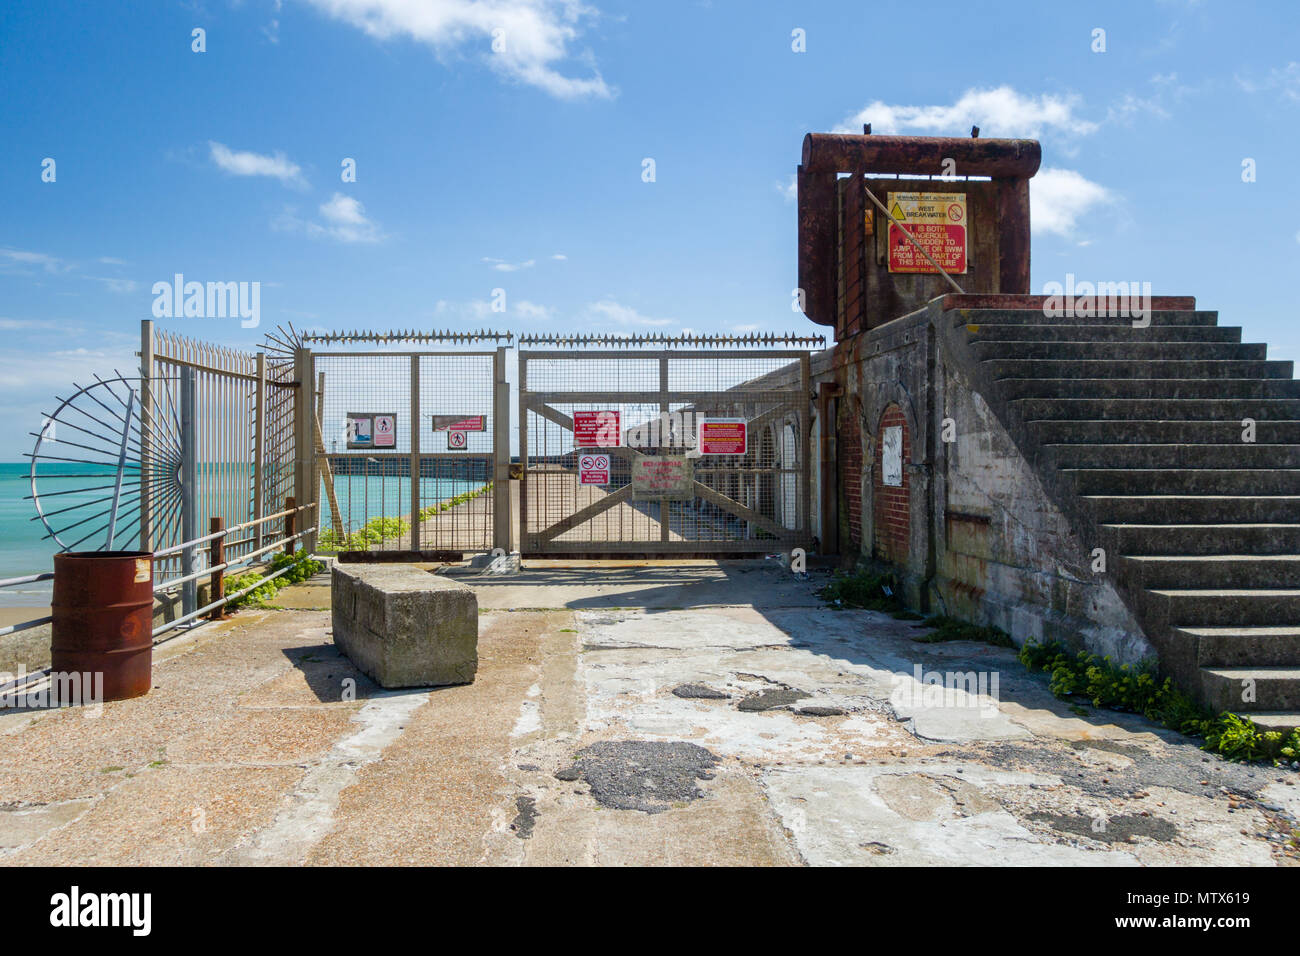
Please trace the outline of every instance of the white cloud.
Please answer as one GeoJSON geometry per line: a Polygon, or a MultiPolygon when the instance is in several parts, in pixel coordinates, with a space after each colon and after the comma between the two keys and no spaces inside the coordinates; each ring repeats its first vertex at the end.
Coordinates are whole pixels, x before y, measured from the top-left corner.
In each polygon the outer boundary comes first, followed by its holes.
{"type": "Polygon", "coordinates": [[[797,200],[797,175],[791,174],[786,183],[777,183],[776,188],[782,195],[787,202],[792,203],[797,200]]]}
{"type": "Polygon", "coordinates": [[[535,259],[531,259],[518,263],[511,263],[505,260],[489,257],[483,257],[482,262],[490,264],[494,270],[504,272],[513,272],[533,267],[536,263],[535,259]]]}
{"type": "Polygon", "coordinates": [[[558,253],[557,254],[553,254],[550,258],[557,261],[566,261],[568,257],[564,254],[558,253]]]}
{"type": "Polygon", "coordinates": [[[515,317],[525,320],[547,320],[553,317],[554,312],[552,308],[544,306],[525,300],[519,300],[512,305],[509,311],[513,312],[515,317]]]}
{"type": "Polygon", "coordinates": [[[319,212],[324,222],[307,221],[298,217],[292,209],[288,209],[272,223],[274,228],[291,232],[301,232],[312,238],[334,240],[346,243],[370,243],[382,241],[385,237],[379,225],[366,216],[363,204],[354,198],[337,192],[319,206],[319,212]]]}
{"type": "Polygon", "coordinates": [[[1248,93],[1276,90],[1280,90],[1284,97],[1290,100],[1300,102],[1300,62],[1291,61],[1285,67],[1273,68],[1263,80],[1253,80],[1247,77],[1235,76],[1236,81],[1242,90],[1248,93]]]}
{"type": "Polygon", "coordinates": [[[40,424],[39,412],[53,412],[57,402],[53,400],[56,393],[67,396],[74,381],[85,385],[96,373],[108,378],[116,369],[129,376],[136,372],[138,361],[130,347],[119,350],[78,349],[53,351],[35,354],[30,350],[0,352],[0,388],[8,392],[11,399],[20,389],[33,399],[30,418],[34,431],[40,424]]]}
{"type": "Polygon", "coordinates": [[[587,312],[591,317],[614,322],[620,325],[659,326],[665,326],[673,324],[676,320],[667,318],[653,318],[641,315],[638,311],[631,307],[623,305],[611,299],[604,299],[587,305],[587,312]]]}
{"type": "Polygon", "coordinates": [[[1091,134],[1099,125],[1076,114],[1079,103],[1077,96],[1026,96],[1005,85],[993,89],[969,89],[954,104],[921,106],[887,104],[878,100],[847,119],[837,132],[861,132],[863,123],[871,123],[875,133],[895,134],[910,130],[959,135],[968,133],[972,125],[978,125],[983,136],[1024,137],[1038,138],[1044,131],[1076,135],[1091,134]]]}
{"type": "Polygon", "coordinates": [[[214,141],[209,141],[210,157],[213,163],[229,174],[239,176],[259,176],[275,178],[285,184],[301,188],[306,187],[307,183],[302,176],[300,167],[288,159],[283,153],[277,152],[270,155],[260,154],[249,151],[234,151],[222,144],[214,141]]]}
{"type": "Polygon", "coordinates": [[[8,248],[0,249],[0,257],[7,259],[12,263],[24,266],[41,266],[46,272],[55,273],[72,268],[61,259],[46,254],[8,248]]]}
{"type": "Polygon", "coordinates": [[[117,266],[126,266],[128,263],[124,260],[113,257],[101,257],[95,260],[101,264],[117,266]]]}
{"type": "Polygon", "coordinates": [[[551,320],[555,313],[554,308],[523,299],[514,300],[507,297],[505,312],[494,311],[490,300],[473,300],[466,302],[453,302],[446,300],[439,300],[435,306],[435,315],[451,318],[458,318],[481,322],[504,321],[513,317],[527,321],[551,320]]]}
{"type": "Polygon", "coordinates": [[[111,277],[87,276],[85,278],[97,281],[104,283],[107,290],[116,293],[130,293],[136,290],[137,284],[134,280],[111,277]]]}
{"type": "Polygon", "coordinates": [[[570,47],[579,36],[579,24],[598,13],[578,0],[306,0],[323,13],[358,28],[379,41],[403,36],[431,47],[441,59],[465,48],[479,50],[486,63],[504,76],[538,88],[557,98],[608,97],[615,95],[593,67],[589,77],[572,77],[560,72],[557,65],[571,58],[570,47]]]}
{"type": "Polygon", "coordinates": [[[1043,168],[1030,182],[1031,228],[1033,232],[1050,233],[1067,237],[1073,234],[1078,219],[1095,207],[1113,202],[1114,197],[1110,190],[1072,170],[1055,168],[1043,168]]]}
{"type": "Polygon", "coordinates": [[[44,320],[23,320],[0,317],[0,331],[45,330],[59,328],[55,323],[44,320]]]}

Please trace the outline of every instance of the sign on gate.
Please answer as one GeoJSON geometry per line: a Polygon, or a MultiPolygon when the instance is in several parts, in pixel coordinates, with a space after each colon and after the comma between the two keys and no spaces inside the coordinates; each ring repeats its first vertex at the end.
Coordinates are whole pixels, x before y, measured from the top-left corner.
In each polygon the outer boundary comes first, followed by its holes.
{"type": "Polygon", "coordinates": [[[633,500],[667,499],[682,499],[695,497],[692,463],[685,455],[640,456],[632,464],[633,500]]]}
{"type": "Polygon", "coordinates": [[[618,447],[622,445],[620,425],[620,411],[574,411],[573,416],[573,433],[576,447],[618,447]]]}
{"type": "Polygon", "coordinates": [[[391,413],[366,413],[348,412],[346,418],[346,448],[351,449],[394,448],[396,444],[397,416],[391,413]]]}
{"type": "Polygon", "coordinates": [[[433,431],[484,431],[486,416],[432,415],[432,422],[433,431]]]}
{"type": "Polygon", "coordinates": [[[602,454],[584,454],[579,457],[579,484],[604,486],[609,484],[610,478],[610,460],[608,455],[602,454]]]}
{"type": "Polygon", "coordinates": [[[461,450],[467,448],[467,432],[463,430],[449,430],[447,433],[447,448],[450,450],[461,450]]]}
{"type": "Polygon", "coordinates": [[[702,455],[745,455],[747,448],[747,420],[742,418],[719,418],[705,419],[698,419],[697,446],[698,453],[702,455]]]}

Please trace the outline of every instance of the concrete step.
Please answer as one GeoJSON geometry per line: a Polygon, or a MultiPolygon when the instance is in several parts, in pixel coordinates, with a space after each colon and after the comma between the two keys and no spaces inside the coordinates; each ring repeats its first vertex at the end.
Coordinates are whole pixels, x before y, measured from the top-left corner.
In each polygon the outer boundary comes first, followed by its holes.
{"type": "Polygon", "coordinates": [[[1300,667],[1272,666],[1201,668],[1202,682],[1206,705],[1217,711],[1230,711],[1248,716],[1255,712],[1285,712],[1300,710],[1300,667]]]}
{"type": "Polygon", "coordinates": [[[1215,588],[1248,589],[1254,588],[1285,589],[1300,589],[1300,555],[1250,555],[1159,555],[1121,556],[1120,561],[1125,570],[1143,587],[1150,589],[1202,589],[1215,588]]]}
{"type": "MultiPolygon", "coordinates": [[[[1248,443],[1238,442],[1234,444],[1049,444],[1042,446],[1050,451],[1061,468],[1147,468],[1224,469],[1228,468],[1261,469],[1271,468],[1288,469],[1300,468],[1300,445],[1248,443]]],[[[1240,488],[1245,493],[1254,489],[1240,488]]]]}
{"type": "Polygon", "coordinates": [[[1265,496],[1300,495],[1300,472],[1289,469],[1219,469],[1153,468],[1143,469],[1099,468],[1095,469],[1063,468],[1061,472],[1071,478],[1079,495],[1191,495],[1195,496],[1248,494],[1265,496]]]}
{"type": "Polygon", "coordinates": [[[1006,401],[1029,398],[1158,399],[1272,399],[1300,398],[1300,383],[1292,379],[1128,378],[1002,378],[996,386],[1006,401]]]}
{"type": "Polygon", "coordinates": [[[1300,553],[1300,524],[1259,523],[1250,524],[1102,524],[1114,537],[1113,547],[1123,556],[1156,555],[1282,555],[1300,553]]]}
{"type": "Polygon", "coordinates": [[[1300,623],[1300,589],[1244,589],[1216,588],[1212,589],[1152,589],[1148,592],[1167,603],[1169,623],[1177,627],[1240,625],[1271,625],[1300,623]]]}
{"type": "Polygon", "coordinates": [[[1154,325],[1144,328],[1116,325],[1097,325],[972,324],[967,326],[971,342],[1117,342],[1128,343],[1151,342],[1179,343],[1204,342],[1239,343],[1243,330],[1239,327],[1208,325],[1154,325]]]}
{"type": "Polygon", "coordinates": [[[1093,420],[1182,420],[1237,422],[1248,417],[1260,422],[1268,420],[1300,421],[1300,399],[1277,398],[1271,399],[1121,398],[1097,399],[1066,397],[1062,398],[1021,398],[1011,403],[1024,421],[1049,420],[1070,421],[1093,420]]]}
{"type": "Polygon", "coordinates": [[[1293,367],[1290,361],[1222,360],[1147,360],[1138,358],[1128,359],[1078,359],[1059,357],[1055,358],[987,358],[984,363],[996,380],[1033,378],[1054,379],[1208,379],[1212,380],[1293,379],[1293,367]]]}
{"type": "MultiPolygon", "coordinates": [[[[1132,327],[1133,319],[1129,317],[1108,316],[1083,318],[1048,317],[1041,309],[1025,310],[999,309],[957,309],[953,313],[955,323],[980,325],[989,324],[1047,325],[1077,322],[1089,325],[1104,325],[1132,327]]],[[[1159,310],[1150,312],[1150,325],[1155,326],[1213,326],[1218,324],[1218,311],[1197,310],[1193,311],[1171,310],[1159,310]]]]}
{"type": "Polygon", "coordinates": [[[1263,731],[1277,731],[1286,735],[1296,729],[1300,728],[1300,712],[1292,711],[1256,711],[1249,714],[1250,719],[1263,731]]]}
{"type": "Polygon", "coordinates": [[[1084,497],[1097,521],[1114,523],[1209,524],[1271,523],[1300,523],[1300,495],[1089,495],[1084,497]]]}
{"type": "MultiPolygon", "coordinates": [[[[1240,420],[1214,421],[1104,420],[1041,420],[1028,422],[1037,441],[1046,444],[1096,443],[1101,444],[1225,444],[1241,443],[1245,429],[1240,420]]],[[[1263,444],[1300,444],[1300,421],[1256,421],[1254,433],[1256,442],[1263,444]]]]}
{"type": "Polygon", "coordinates": [[[1156,341],[1102,342],[1086,341],[1003,341],[979,339],[971,343],[971,347],[982,360],[998,359],[1109,360],[1144,362],[1163,361],[1195,362],[1232,360],[1252,362],[1263,361],[1267,356],[1267,345],[1214,342],[1183,342],[1175,343],[1156,341]]]}
{"type": "Polygon", "coordinates": [[[1233,624],[1224,626],[1184,626],[1171,629],[1175,640],[1194,642],[1197,648],[1197,660],[1204,666],[1231,666],[1254,665],[1261,666],[1292,665],[1300,660],[1300,625],[1271,625],[1251,626],[1233,624]]]}

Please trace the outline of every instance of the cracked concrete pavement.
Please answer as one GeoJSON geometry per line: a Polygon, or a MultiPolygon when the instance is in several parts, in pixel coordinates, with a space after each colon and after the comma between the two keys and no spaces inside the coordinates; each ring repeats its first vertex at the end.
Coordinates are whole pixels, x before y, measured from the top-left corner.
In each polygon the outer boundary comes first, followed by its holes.
{"type": "Polygon", "coordinates": [[[518,575],[484,576],[443,569],[476,589],[480,604],[480,668],[472,686],[383,692],[353,668],[329,640],[328,587],[319,578],[276,596],[283,609],[248,611],[161,645],[155,652],[155,690],[142,699],[106,704],[98,718],[80,710],[0,712],[0,858],[9,864],[957,865],[1296,865],[1288,840],[1300,811],[1300,773],[1290,769],[1230,764],[1139,718],[1070,705],[1051,696],[1044,676],[1026,673],[1008,649],[966,642],[917,643],[924,626],[875,612],[827,609],[814,593],[825,578],[796,576],[771,562],[529,562],[518,575]]]}

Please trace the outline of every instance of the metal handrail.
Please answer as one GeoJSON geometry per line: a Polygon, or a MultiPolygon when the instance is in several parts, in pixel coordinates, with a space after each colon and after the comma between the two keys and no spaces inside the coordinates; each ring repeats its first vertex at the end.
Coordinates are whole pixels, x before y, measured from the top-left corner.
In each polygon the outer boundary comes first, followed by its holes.
{"type": "MultiPolygon", "coordinates": [[[[179,584],[213,574],[217,572],[241,565],[269,551],[282,547],[288,542],[298,539],[317,528],[313,527],[289,537],[282,538],[262,548],[252,552],[236,560],[226,562],[218,565],[207,567],[184,577],[172,579],[154,586],[154,593],[167,590],[179,584]]],[[[220,535],[208,535],[209,539],[220,535]]],[[[303,506],[304,509],[311,506],[303,506]]]]}
{"type": "MultiPolygon", "coordinates": [[[[244,589],[229,595],[225,595],[220,599],[153,630],[152,635],[156,644],[158,636],[180,625],[196,618],[245,595],[266,583],[292,570],[295,565],[290,564],[271,574],[265,576],[244,589]]],[[[278,545],[291,541],[315,531],[314,527],[305,530],[283,540],[278,545]]]]}
{"type": "Polygon", "coordinates": [[[316,507],[316,502],[281,511],[277,513],[248,521],[181,543],[159,551],[154,552],[154,559],[169,556],[210,541],[224,537],[232,532],[280,518],[316,507]]]}
{"type": "Polygon", "coordinates": [[[14,586],[27,583],[35,583],[41,581],[53,579],[55,573],[51,572],[43,572],[19,577],[4,579],[0,580],[0,587],[14,586]]]}
{"type": "MultiPolygon", "coordinates": [[[[237,559],[203,569],[181,578],[173,579],[154,585],[153,594],[167,591],[178,585],[245,564],[266,553],[314,532],[318,529],[314,526],[290,536],[284,537],[237,559]]],[[[213,540],[223,538],[232,532],[316,508],[314,502],[236,525],[154,553],[153,558],[168,556],[213,540]]],[[[241,596],[264,582],[280,575],[290,566],[264,578],[251,587],[217,601],[170,624],[161,630],[153,632],[155,636],[179,623],[185,622],[241,596]]],[[[38,627],[53,622],[52,614],[0,628],[1,637],[38,627]]],[[[56,576],[52,571],[4,579],[0,579],[0,588],[51,580],[56,576]]]]}
{"type": "MultiPolygon", "coordinates": [[[[45,616],[0,628],[0,637],[41,626],[52,621],[52,616],[45,616]]],[[[0,580],[0,588],[54,579],[53,571],[39,573],[0,580]]]]}

